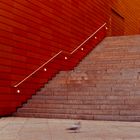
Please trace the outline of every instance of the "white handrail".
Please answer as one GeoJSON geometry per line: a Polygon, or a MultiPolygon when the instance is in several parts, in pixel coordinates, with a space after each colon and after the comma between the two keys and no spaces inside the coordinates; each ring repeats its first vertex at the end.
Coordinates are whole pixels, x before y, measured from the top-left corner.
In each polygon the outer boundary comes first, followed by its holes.
{"type": "MultiPolygon", "coordinates": [[[[64,52],[62,50],[60,51],[52,57],[46,62],[43,64],[30,74],[18,83],[15,85],[13,86],[16,87],[17,87],[30,77],[39,70],[51,61],[61,53],[64,52]]],[[[68,54],[72,54],[77,50],[91,38],[101,29],[107,24],[105,23],[92,34],[84,41],[70,53],[68,54]]]]}
{"type": "Polygon", "coordinates": [[[92,34],[84,41],[76,48],[69,54],[72,54],[77,50],[84,44],[91,38],[102,28],[107,24],[105,23],[92,34]]]}
{"type": "Polygon", "coordinates": [[[16,87],[17,87],[26,80],[39,70],[44,66],[47,64],[61,53],[63,52],[61,51],[60,51],[52,57],[46,62],[43,64],[38,68],[30,74],[17,84],[13,86],[16,87]]]}

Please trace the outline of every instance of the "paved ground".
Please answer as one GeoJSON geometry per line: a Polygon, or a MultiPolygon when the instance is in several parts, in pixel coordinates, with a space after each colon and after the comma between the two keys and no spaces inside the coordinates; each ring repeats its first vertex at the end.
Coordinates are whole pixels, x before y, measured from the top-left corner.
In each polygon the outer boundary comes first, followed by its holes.
{"type": "Polygon", "coordinates": [[[140,140],[140,122],[121,122],[101,121],[89,121],[81,120],[82,128],[81,126],[80,132],[76,133],[67,131],[66,128],[70,127],[73,123],[78,122],[75,120],[68,120],[50,119],[30,118],[23,118],[9,117],[7,118],[0,118],[0,140],[140,140]]]}

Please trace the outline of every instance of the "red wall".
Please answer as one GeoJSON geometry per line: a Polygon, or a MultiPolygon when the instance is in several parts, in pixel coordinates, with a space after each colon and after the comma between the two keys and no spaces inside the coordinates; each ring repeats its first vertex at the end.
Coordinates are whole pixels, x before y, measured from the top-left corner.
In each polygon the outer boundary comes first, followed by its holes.
{"type": "Polygon", "coordinates": [[[131,35],[138,34],[140,33],[139,30],[140,25],[139,21],[140,17],[140,1],[136,0],[106,0],[106,3],[110,4],[110,8],[114,10],[122,19],[123,17],[123,24],[117,17],[117,16],[114,17],[113,13],[112,15],[112,10],[110,10],[109,17],[109,22],[108,24],[109,28],[109,32],[108,34],[112,36],[117,35],[122,35],[122,30],[124,35],[131,35]]]}
{"type": "MultiPolygon", "coordinates": [[[[62,50],[70,52],[74,49],[91,34],[105,22],[107,22],[108,17],[108,13],[109,7],[101,0],[96,1],[90,0],[26,0],[0,0],[0,115],[7,115],[14,111],[21,103],[26,101],[30,96],[46,82],[54,76],[61,69],[68,69],[75,65],[86,53],[80,53],[80,55],[75,55],[69,60],[64,60],[64,53],[59,56],[54,62],[47,65],[47,72],[39,71],[25,82],[21,84],[18,88],[13,88],[14,85],[19,82],[36,69],[48,60],[57,53],[62,50]],[[16,91],[19,87],[21,91],[19,95],[16,91]]],[[[97,44],[91,41],[88,45],[91,46],[97,44]]],[[[100,39],[105,35],[99,32],[100,39]]],[[[88,48],[90,49],[85,52],[87,52],[92,48],[88,48]]]]}

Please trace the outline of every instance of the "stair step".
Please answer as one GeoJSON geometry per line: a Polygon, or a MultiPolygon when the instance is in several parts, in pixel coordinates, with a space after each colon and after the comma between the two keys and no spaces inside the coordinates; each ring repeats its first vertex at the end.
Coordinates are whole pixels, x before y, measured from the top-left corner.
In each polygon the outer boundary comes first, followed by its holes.
{"type": "MultiPolygon", "coordinates": [[[[98,104],[94,105],[90,104],[86,105],[82,104],[81,105],[77,104],[79,105],[73,104],[75,105],[71,104],[58,104],[54,103],[53,105],[52,103],[48,104],[50,103],[46,104],[28,103],[28,105],[26,104],[23,105],[24,108],[39,108],[40,110],[40,108],[44,109],[42,108],[47,109],[53,109],[51,108],[56,109],[80,109],[82,108],[84,110],[90,109],[97,110],[103,110],[101,109],[107,110],[105,109],[110,110],[129,110],[134,109],[132,108],[139,109],[140,107],[140,105],[138,104],[132,104],[128,106],[127,104],[119,105],[121,104],[117,105],[118,104],[114,105],[109,105],[111,104],[103,105],[104,104],[96,105],[98,104]]],[[[20,111],[21,113],[21,110],[20,111]]]]}
{"type": "MultiPolygon", "coordinates": [[[[117,110],[101,110],[85,109],[77,109],[79,110],[75,109],[62,109],[64,108],[60,109],[48,109],[44,108],[46,109],[42,108],[23,108],[18,112],[24,112],[29,113],[27,112],[31,113],[30,112],[40,113],[44,113],[59,114],[78,114],[93,115],[95,114],[100,115],[118,115],[119,113],[119,111],[117,110]]],[[[127,112],[125,112],[121,111],[122,115],[125,115],[127,113],[129,115],[131,115],[131,112],[130,114],[127,112]]],[[[135,115],[139,115],[140,113],[140,111],[135,114],[135,115]]]]}
{"type": "Polygon", "coordinates": [[[80,114],[82,115],[76,114],[57,114],[43,113],[18,113],[20,112],[16,113],[15,112],[14,116],[23,117],[31,117],[44,118],[48,118],[63,119],[78,119],[93,120],[94,119],[93,115],[84,115],[80,114]]]}
{"type": "MultiPolygon", "coordinates": [[[[45,104],[43,103],[48,104],[46,103],[51,104],[49,103],[55,104],[53,103],[58,104],[69,104],[82,105],[82,104],[86,105],[90,104],[91,105],[102,105],[100,104],[105,105],[109,104],[112,105],[119,105],[119,104],[123,105],[125,101],[122,99],[114,99],[108,100],[104,99],[100,100],[93,99],[95,100],[84,100],[86,99],[80,100],[81,99],[77,100],[79,99],[75,100],[77,99],[72,100],[74,99],[64,100],[53,100],[55,99],[51,100],[50,99],[46,100],[42,100],[36,99],[38,100],[30,100],[27,102],[32,103],[36,103],[45,104]]],[[[136,103],[134,101],[136,100],[133,100],[132,103],[136,103]]]]}
{"type": "Polygon", "coordinates": [[[84,115],[80,114],[82,115],[77,114],[79,115],[75,114],[57,114],[41,113],[15,113],[14,116],[25,117],[31,117],[44,118],[48,118],[63,119],[78,119],[93,120],[99,120],[114,121],[138,121],[140,120],[140,116],[128,116],[112,115],[84,115]]]}

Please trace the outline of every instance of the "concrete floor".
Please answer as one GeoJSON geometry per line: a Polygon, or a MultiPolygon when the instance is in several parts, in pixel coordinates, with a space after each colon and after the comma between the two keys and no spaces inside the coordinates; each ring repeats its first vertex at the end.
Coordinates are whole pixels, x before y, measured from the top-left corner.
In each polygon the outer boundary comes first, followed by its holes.
{"type": "Polygon", "coordinates": [[[76,133],[67,131],[66,128],[70,127],[73,123],[78,122],[75,120],[70,120],[52,119],[32,118],[25,118],[7,117],[9,118],[4,117],[6,118],[0,118],[0,140],[140,140],[140,122],[123,122],[103,121],[91,121],[81,120],[82,128],[81,126],[80,132],[76,133]]]}

